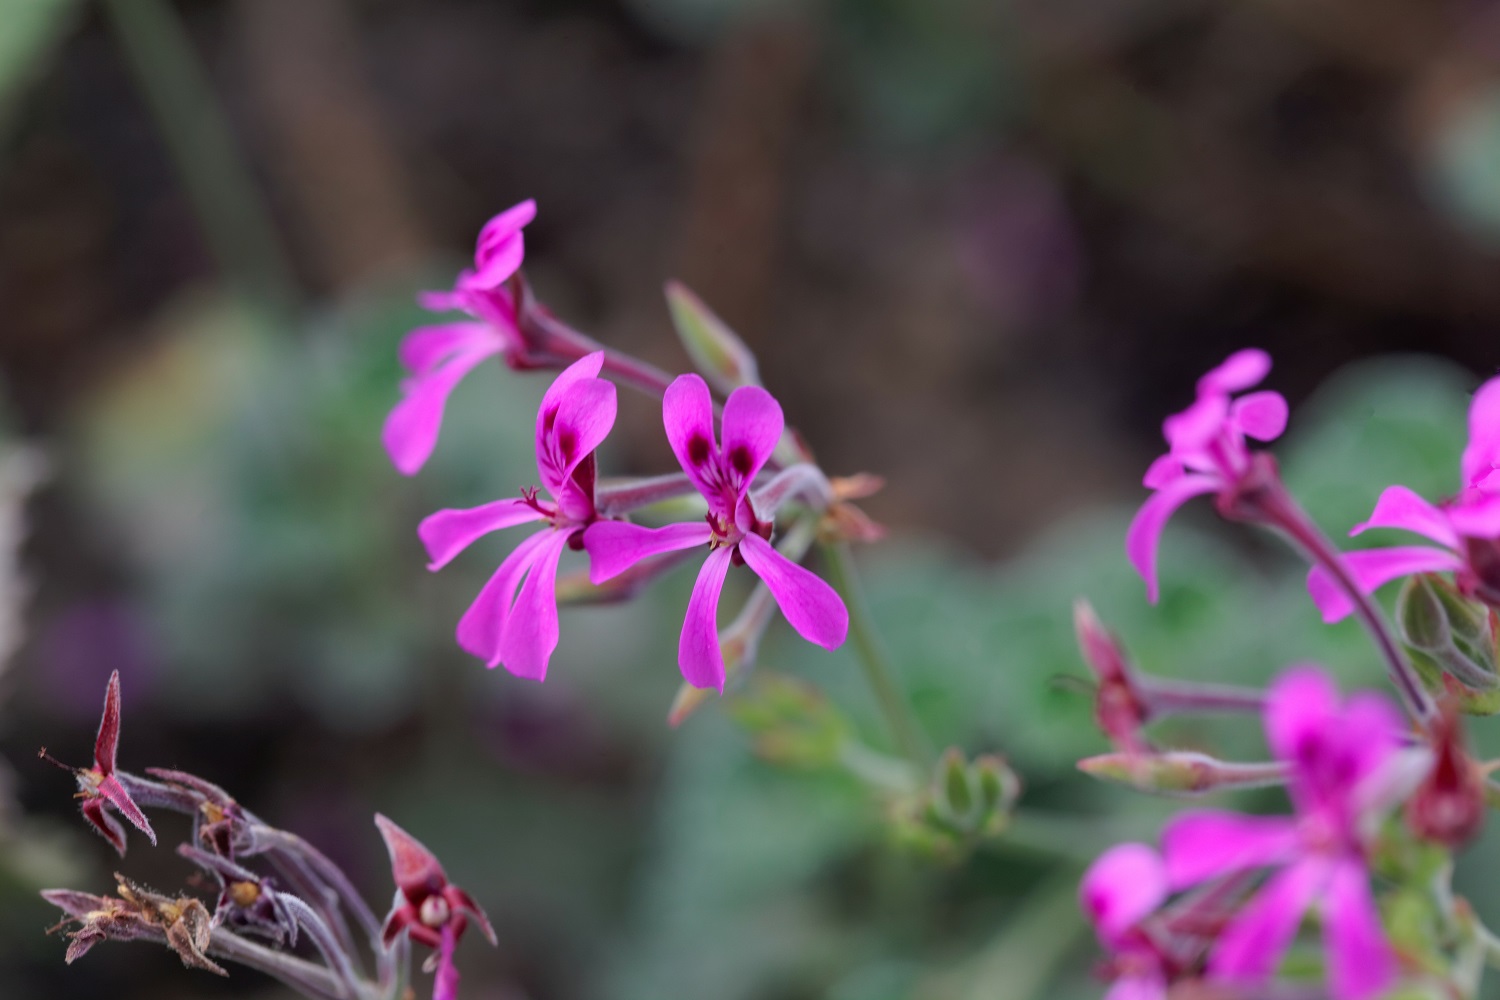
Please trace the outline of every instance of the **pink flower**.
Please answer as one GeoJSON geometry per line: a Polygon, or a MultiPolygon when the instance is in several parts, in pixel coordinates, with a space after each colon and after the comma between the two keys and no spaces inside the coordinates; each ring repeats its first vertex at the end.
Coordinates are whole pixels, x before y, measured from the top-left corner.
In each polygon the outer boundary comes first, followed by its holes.
{"type": "Polygon", "coordinates": [[[834,589],[811,572],[781,555],[769,542],[773,525],[758,518],[748,491],[781,437],[785,423],[780,406],[765,389],[754,386],[739,387],[729,396],[722,414],[722,444],[715,440],[712,397],[702,377],[692,374],[677,377],[664,394],[663,416],[667,437],[683,469],[709,504],[706,523],[682,523],[651,529],[619,521],[597,521],[585,531],[584,546],[591,558],[591,581],[601,584],[651,555],[705,545],[709,550],[690,599],[679,645],[679,665],[685,679],[695,687],[723,689],[725,670],[718,636],[717,606],[731,562],[748,564],[767,586],[789,623],[806,639],[831,650],[843,644],[848,628],[848,611],[834,589]]]}
{"type": "Polygon", "coordinates": [[[1085,873],[1080,888],[1080,904],[1095,928],[1099,941],[1111,954],[1104,971],[1112,983],[1105,1000],[1165,1000],[1173,969],[1169,958],[1142,926],[1144,920],[1158,910],[1168,895],[1167,873],[1160,857],[1150,847],[1136,842],[1117,845],[1100,856],[1085,873]]]}
{"type": "Polygon", "coordinates": [[[472,919],[492,945],[497,944],[497,937],[484,912],[466,892],[451,884],[436,857],[417,840],[383,815],[376,814],[375,821],[387,846],[398,894],[382,930],[382,940],[387,949],[404,932],[417,942],[437,950],[433,1000],[456,1000],[459,978],[453,958],[457,943],[472,919]]]}
{"type": "Polygon", "coordinates": [[[1366,857],[1382,815],[1393,803],[1403,777],[1400,718],[1387,700],[1376,694],[1358,694],[1341,705],[1334,684],[1315,666],[1288,669],[1272,686],[1266,716],[1267,739],[1275,755],[1290,766],[1290,791],[1296,817],[1254,817],[1219,811],[1197,811],[1180,816],[1164,832],[1163,841],[1169,885],[1176,890],[1214,878],[1266,868],[1277,869],[1262,888],[1225,927],[1209,957],[1209,978],[1250,987],[1268,980],[1296,934],[1304,912],[1315,906],[1322,912],[1329,985],[1335,1000],[1364,1000],[1389,988],[1396,972],[1395,958],[1385,937],[1369,886],[1366,857]]]}
{"type": "MultiPolygon", "coordinates": [[[[1500,470],[1500,377],[1483,384],[1472,401],[1469,416],[1469,441],[1461,460],[1464,489],[1457,497],[1439,505],[1430,504],[1405,486],[1390,486],[1382,493],[1369,519],[1350,530],[1351,537],[1371,528],[1400,528],[1426,537],[1440,547],[1404,546],[1364,550],[1344,554],[1344,560],[1359,589],[1368,594],[1386,583],[1406,575],[1425,572],[1455,572],[1457,585],[1464,593],[1493,605],[1500,605],[1500,470]]],[[[1327,622],[1339,621],[1353,610],[1352,600],[1340,589],[1325,568],[1315,567],[1308,576],[1308,590],[1327,622]]]]}
{"type": "Polygon", "coordinates": [[[1246,438],[1271,442],[1285,430],[1288,410],[1284,397],[1273,391],[1254,392],[1235,399],[1231,395],[1257,385],[1268,374],[1272,361],[1264,351],[1249,349],[1237,352],[1198,381],[1196,401],[1185,410],[1166,419],[1163,430],[1170,451],[1153,462],[1144,478],[1144,484],[1155,491],[1140,509],[1128,530],[1126,548],[1129,558],[1146,583],[1151,602],[1158,598],[1156,559],[1160,533],[1175,510],[1192,497],[1209,493],[1226,494],[1249,471],[1251,462],[1246,438]]]}
{"type": "Polygon", "coordinates": [[[448,396],[461,379],[488,358],[521,350],[523,345],[516,323],[514,301],[503,285],[519,268],[524,255],[523,228],[535,218],[535,203],[528,200],[492,218],[480,232],[473,268],[462,271],[452,291],[424,294],[422,305],[435,311],[463,310],[475,319],[418,328],[405,337],[400,349],[400,360],[412,375],[402,383],[402,398],[385,421],[382,439],[394,465],[402,474],[412,475],[421,469],[435,448],[448,396]]]}
{"type": "Polygon", "coordinates": [[[43,750],[42,757],[73,773],[78,785],[77,797],[81,802],[81,810],[84,817],[123,857],[126,852],[125,830],[106,807],[111,807],[156,844],[156,837],[148,820],[117,775],[116,764],[121,718],[121,702],[119,672],[113,671],[108,682],[106,697],[94,752],[94,766],[90,768],[74,768],[56,761],[43,750]]]}
{"type": "Polygon", "coordinates": [[[431,558],[429,569],[438,570],[476,540],[488,533],[528,522],[544,521],[546,526],[519,545],[502,563],[458,624],[457,639],[463,649],[521,677],[544,679],[549,658],[559,639],[555,587],[558,564],[565,546],[578,547],[578,535],[597,518],[594,500],[595,468],[594,452],[612,429],[617,407],[615,385],[598,377],[603,363],[603,351],[587,355],[563,371],[544,395],[535,426],[538,475],[552,502],[541,499],[536,490],[469,509],[446,509],[423,519],[417,531],[431,558]]]}

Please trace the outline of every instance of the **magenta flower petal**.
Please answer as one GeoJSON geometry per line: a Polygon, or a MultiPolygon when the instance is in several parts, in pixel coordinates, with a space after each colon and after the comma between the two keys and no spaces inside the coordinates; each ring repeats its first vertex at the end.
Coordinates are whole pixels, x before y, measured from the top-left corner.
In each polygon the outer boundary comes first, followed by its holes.
{"type": "Polygon", "coordinates": [[[490,327],[482,323],[458,322],[414,329],[404,337],[398,349],[400,362],[411,372],[421,374],[437,367],[442,361],[464,349],[482,347],[486,342],[498,341],[490,327]]]}
{"type": "Polygon", "coordinates": [[[1262,391],[1240,397],[1231,405],[1231,418],[1245,435],[1260,441],[1271,441],[1283,434],[1288,421],[1288,404],[1280,393],[1272,391],[1262,391]]]}
{"type": "Polygon", "coordinates": [[[492,289],[509,279],[521,266],[524,256],[524,239],[521,230],[535,218],[536,208],[534,201],[527,200],[493,217],[481,230],[477,240],[474,271],[467,273],[462,283],[469,287],[492,289]]]}
{"type": "Polygon", "coordinates": [[[1283,863],[1297,853],[1298,837],[1295,822],[1285,817],[1256,817],[1221,811],[1197,811],[1183,814],[1166,827],[1162,836],[1167,878],[1174,890],[1184,888],[1214,877],[1253,868],[1283,863]]]}
{"type": "Polygon", "coordinates": [[[621,521],[603,520],[590,525],[584,532],[584,547],[590,557],[590,581],[596,585],[604,583],[647,557],[709,543],[713,534],[705,522],[684,522],[653,529],[621,521]]]}
{"type": "Polygon", "coordinates": [[[1126,551],[1130,560],[1145,582],[1149,600],[1154,604],[1158,598],[1158,586],[1156,570],[1157,551],[1160,535],[1166,523],[1177,508],[1193,497],[1215,491],[1219,486],[1218,480],[1210,476],[1191,474],[1180,477],[1161,488],[1146,500],[1134,518],[1127,532],[1126,551]]]}
{"type": "Polygon", "coordinates": [[[1469,502],[1453,505],[1447,512],[1452,528],[1459,534],[1470,538],[1491,539],[1500,538],[1500,495],[1479,496],[1469,502]]]}
{"type": "Polygon", "coordinates": [[[1152,490],[1159,490],[1184,475],[1186,471],[1181,461],[1171,454],[1160,456],[1152,462],[1143,478],[1143,485],[1152,490]]]}
{"type": "Polygon", "coordinates": [[[523,541],[501,564],[457,624],[456,637],[461,648],[473,655],[482,658],[491,669],[501,663],[500,645],[504,626],[521,579],[552,535],[556,534],[551,528],[545,528],[523,541]]]}
{"type": "Polygon", "coordinates": [[[1224,362],[1201,377],[1196,386],[1200,394],[1226,394],[1239,392],[1257,385],[1268,375],[1272,365],[1271,357],[1263,350],[1250,348],[1241,350],[1229,356],[1224,362]]]}
{"type": "Polygon", "coordinates": [[[1422,535],[1446,547],[1454,549],[1459,547],[1458,539],[1447,514],[1406,487],[1397,485],[1386,488],[1380,496],[1370,517],[1350,530],[1349,535],[1356,536],[1371,528],[1398,528],[1422,535]]]}
{"type": "MultiPolygon", "coordinates": [[[[1343,554],[1344,561],[1361,592],[1368,594],[1394,579],[1415,573],[1453,571],[1462,568],[1463,562],[1456,554],[1440,549],[1422,546],[1362,550],[1343,554]]],[[[1324,621],[1330,623],[1340,621],[1354,610],[1353,602],[1328,572],[1321,565],[1308,572],[1307,585],[1310,596],[1321,612],[1324,621]]]]}
{"type": "Polygon", "coordinates": [[[680,464],[698,490],[713,502],[722,498],[722,485],[714,481],[713,473],[717,451],[714,434],[712,397],[706,382],[697,374],[685,374],[675,379],[665,392],[663,403],[663,422],[669,442],[680,464]]]}
{"type": "Polygon", "coordinates": [[[1170,446],[1172,454],[1191,464],[1201,451],[1221,433],[1229,416],[1230,404],[1227,396],[1214,394],[1200,396],[1186,409],[1165,419],[1163,426],[1163,433],[1170,446]]]}
{"type": "Polygon", "coordinates": [[[573,532],[555,530],[545,533],[547,539],[538,549],[524,583],[502,631],[499,649],[501,664],[515,676],[541,681],[545,679],[548,662],[559,641],[559,625],[556,601],[556,579],[560,557],[573,532]]]}
{"type": "Polygon", "coordinates": [[[538,449],[538,473],[549,491],[561,500],[569,479],[578,465],[602,443],[612,428],[617,414],[617,392],[613,383],[597,378],[589,378],[570,386],[561,397],[556,410],[546,447],[538,449]]]}
{"type": "Polygon", "coordinates": [[[1338,690],[1331,678],[1319,668],[1311,665],[1299,665],[1287,669],[1276,678],[1268,692],[1265,719],[1267,742],[1278,759],[1295,763],[1303,760],[1310,747],[1322,747],[1325,738],[1338,733],[1346,723],[1342,716],[1338,690]]]}
{"type": "Polygon", "coordinates": [[[438,957],[438,965],[434,981],[433,1000],[458,1000],[458,991],[460,979],[454,960],[457,938],[451,920],[442,927],[438,957]]]}
{"type": "Polygon", "coordinates": [[[1390,987],[1396,977],[1396,962],[1385,936],[1368,883],[1368,876],[1363,866],[1352,859],[1336,864],[1329,881],[1323,906],[1325,947],[1330,957],[1329,978],[1333,996],[1338,1000],[1366,1000],[1382,994],[1390,987]]]}
{"type": "Polygon", "coordinates": [[[1105,995],[1104,1000],[1166,1000],[1168,994],[1165,980],[1158,972],[1120,977],[1115,981],[1105,995]]]}
{"type": "Polygon", "coordinates": [[[427,461],[436,445],[448,396],[462,378],[489,357],[501,353],[501,345],[496,342],[460,352],[434,369],[413,376],[403,384],[404,398],[392,409],[383,427],[382,441],[395,467],[404,475],[414,475],[427,461]]]}
{"type": "Polygon", "coordinates": [[[696,688],[714,688],[722,694],[725,676],[725,671],[718,634],[717,608],[731,559],[733,548],[715,548],[705,561],[696,581],[688,606],[679,645],[679,667],[686,681],[696,688]]]}
{"type": "Polygon", "coordinates": [[[722,455],[738,479],[737,488],[741,497],[772,454],[784,431],[784,417],[781,407],[768,391],[758,386],[742,386],[732,392],[725,404],[722,421],[722,455]]]}
{"type": "Polygon", "coordinates": [[[1327,865],[1320,860],[1304,860],[1279,872],[1224,930],[1210,957],[1208,969],[1211,978],[1246,986],[1258,985],[1270,978],[1293,939],[1303,916],[1314,896],[1326,881],[1327,865]]]}
{"type": "Polygon", "coordinates": [[[833,587],[810,571],[785,557],[768,542],[757,534],[748,534],[739,542],[739,550],[746,563],[767,585],[786,619],[802,637],[828,649],[838,648],[847,637],[849,618],[846,606],[833,587]]]}
{"type": "Polygon", "coordinates": [[[1080,904],[1105,941],[1111,940],[1157,909],[1168,895],[1166,868],[1157,852],[1141,843],[1124,843],[1108,849],[1089,867],[1080,884],[1080,904]]]}
{"type": "Polygon", "coordinates": [[[427,517],[418,525],[418,534],[429,555],[429,570],[436,571],[483,535],[524,523],[542,519],[544,515],[522,499],[509,498],[466,509],[443,509],[427,517]]]}
{"type": "Polygon", "coordinates": [[[431,290],[421,291],[416,294],[416,301],[423,309],[434,312],[468,311],[469,301],[472,293],[451,289],[446,290],[431,290]]]}
{"type": "Polygon", "coordinates": [[[1479,388],[1472,401],[1469,412],[1469,439],[1462,457],[1461,466],[1464,484],[1470,487],[1476,486],[1500,464],[1500,378],[1492,378],[1479,388]]]}
{"type": "Polygon", "coordinates": [[[596,351],[584,356],[560,372],[544,394],[538,412],[536,427],[536,446],[539,453],[544,449],[547,434],[551,430],[564,396],[572,387],[586,380],[598,377],[603,365],[604,351],[596,351]]]}
{"type": "Polygon", "coordinates": [[[1345,737],[1345,742],[1355,766],[1353,774],[1342,777],[1338,783],[1342,790],[1347,790],[1348,782],[1357,782],[1374,775],[1401,746],[1403,734],[1406,730],[1401,716],[1389,699],[1377,692],[1361,692],[1351,696],[1345,703],[1341,730],[1345,737]]]}

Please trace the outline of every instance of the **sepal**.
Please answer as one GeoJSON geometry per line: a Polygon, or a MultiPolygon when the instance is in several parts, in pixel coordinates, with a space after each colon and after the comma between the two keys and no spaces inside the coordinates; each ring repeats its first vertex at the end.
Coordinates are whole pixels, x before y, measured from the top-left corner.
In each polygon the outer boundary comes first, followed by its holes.
{"type": "Polygon", "coordinates": [[[1429,692],[1454,696],[1463,713],[1488,716],[1500,712],[1500,673],[1497,669],[1496,611],[1467,599],[1440,577],[1422,573],[1408,578],[1399,592],[1395,615],[1401,639],[1429,692]],[[1444,683],[1444,674],[1459,682],[1456,687],[1444,683]]]}
{"type": "Polygon", "coordinates": [[[761,385],[755,356],[744,343],[700,298],[679,282],[671,281],[665,285],[665,293],[674,327],[695,368],[722,394],[726,395],[740,386],[761,385]]]}

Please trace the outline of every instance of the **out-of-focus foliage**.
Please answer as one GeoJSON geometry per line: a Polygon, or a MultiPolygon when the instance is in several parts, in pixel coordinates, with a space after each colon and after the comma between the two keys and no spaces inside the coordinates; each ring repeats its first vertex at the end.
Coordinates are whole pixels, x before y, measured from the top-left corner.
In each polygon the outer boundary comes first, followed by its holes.
{"type": "MultiPolygon", "coordinates": [[[[160,343],[102,394],[79,426],[85,489],[127,545],[142,579],[141,602],[146,627],[163,647],[169,692],[198,712],[254,712],[287,693],[340,726],[358,728],[402,713],[414,695],[424,655],[445,625],[422,604],[423,558],[413,528],[424,507],[490,499],[531,480],[529,415],[541,390],[534,383],[487,372],[454,396],[442,448],[418,486],[409,489],[392,471],[375,434],[400,376],[393,361],[398,335],[426,317],[413,306],[369,307],[318,325],[298,342],[217,300],[188,304],[166,322],[160,343]]],[[[445,594],[481,585],[483,564],[478,556],[443,578],[445,594]]]]}
{"type": "Polygon", "coordinates": [[[77,0],[0,0],[0,77],[0,136],[12,112],[21,88],[32,79],[76,16],[81,5],[77,0]]]}

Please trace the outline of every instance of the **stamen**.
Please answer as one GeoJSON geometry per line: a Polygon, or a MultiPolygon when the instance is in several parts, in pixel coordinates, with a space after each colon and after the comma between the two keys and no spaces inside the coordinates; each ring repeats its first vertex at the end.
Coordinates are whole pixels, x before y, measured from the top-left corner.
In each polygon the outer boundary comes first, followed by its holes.
{"type": "Polygon", "coordinates": [[[38,758],[75,775],[77,775],[82,769],[64,763],[52,756],[45,747],[41,747],[38,753],[38,758]]]}

